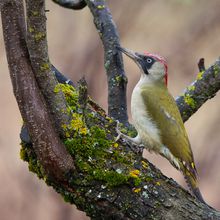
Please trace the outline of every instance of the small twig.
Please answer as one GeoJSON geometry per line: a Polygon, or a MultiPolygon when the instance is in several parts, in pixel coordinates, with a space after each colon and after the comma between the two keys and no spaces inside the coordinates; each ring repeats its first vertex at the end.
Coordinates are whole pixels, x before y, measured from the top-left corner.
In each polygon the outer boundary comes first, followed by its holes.
{"type": "Polygon", "coordinates": [[[55,75],[56,78],[59,83],[73,85],[71,86],[75,87],[74,83],[60,72],[57,68],[52,65],[51,64],[51,69],[55,75]]]}
{"type": "Polygon", "coordinates": [[[201,72],[206,70],[205,67],[205,62],[204,58],[201,58],[198,63],[199,72],[201,72]]]}
{"type": "Polygon", "coordinates": [[[193,115],[207,100],[215,96],[216,94],[220,89],[220,60],[218,60],[211,66],[207,69],[205,70],[204,62],[200,60],[199,68],[204,70],[198,73],[197,78],[191,85],[186,88],[183,94],[176,98],[176,102],[178,106],[184,122],[189,119],[189,117],[193,115]]]}
{"type": "Polygon", "coordinates": [[[85,1],[83,0],[51,0],[55,3],[65,8],[76,10],[80,10],[82,9],[87,5],[85,1]]]}
{"type": "Polygon", "coordinates": [[[103,44],[104,48],[105,68],[107,73],[108,87],[108,114],[112,117],[124,124],[128,124],[128,120],[126,99],[126,95],[127,79],[125,75],[122,57],[121,53],[116,48],[119,44],[119,38],[115,23],[112,19],[112,16],[104,0],[85,0],[92,13],[94,17],[94,22],[96,26],[98,32],[103,44]]]}

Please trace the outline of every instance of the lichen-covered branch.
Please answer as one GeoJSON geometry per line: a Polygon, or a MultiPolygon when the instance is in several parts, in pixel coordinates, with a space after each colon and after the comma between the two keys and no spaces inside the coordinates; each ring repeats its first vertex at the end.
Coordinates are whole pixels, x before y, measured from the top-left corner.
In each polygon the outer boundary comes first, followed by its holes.
{"type": "Polygon", "coordinates": [[[187,87],[183,93],[183,94],[176,98],[176,102],[179,108],[181,114],[184,121],[188,120],[190,116],[191,116],[209,99],[213,98],[220,89],[220,60],[217,60],[216,62],[207,69],[203,71],[198,73],[197,78],[192,84],[187,87]]]}
{"type": "Polygon", "coordinates": [[[14,92],[21,114],[30,134],[33,145],[33,148],[43,172],[46,178],[51,178],[56,181],[65,182],[66,180],[65,174],[74,169],[73,160],[66,150],[63,144],[57,134],[51,122],[51,116],[48,111],[43,97],[37,84],[32,70],[25,38],[25,24],[23,6],[23,0],[12,0],[10,1],[5,1],[1,8],[1,15],[4,39],[10,74],[14,92]]]}
{"type": "Polygon", "coordinates": [[[75,10],[80,10],[82,9],[87,5],[85,1],[83,0],[51,0],[55,3],[63,7],[75,10]]]}
{"type": "Polygon", "coordinates": [[[58,83],[51,69],[51,66],[48,55],[48,51],[46,27],[45,2],[44,0],[26,0],[27,22],[27,44],[31,62],[32,67],[38,84],[42,92],[54,119],[55,124],[56,128],[62,136],[64,136],[62,126],[70,122],[70,115],[68,114],[67,105],[64,98],[63,93],[60,91],[55,94],[54,90],[56,89],[58,83]]]}
{"type": "MultiPolygon", "coordinates": [[[[40,73],[39,65],[32,68],[32,66],[42,64],[42,59],[36,59],[39,64],[33,64],[34,54],[38,57],[40,53],[43,59],[48,63],[47,46],[45,41],[40,45],[38,41],[29,42],[29,46],[27,50],[25,31],[25,24],[22,0],[5,1],[1,8],[3,30],[9,68],[15,96],[24,121],[29,131],[32,143],[22,141],[21,157],[29,163],[29,168],[64,197],[65,201],[76,204],[78,208],[84,211],[93,219],[181,219],[220,219],[220,213],[201,203],[178,185],[172,180],[166,177],[150,163],[139,154],[133,152],[129,144],[122,141],[115,143],[116,130],[115,132],[116,122],[110,118],[87,97],[85,85],[81,82],[79,92],[69,84],[56,84],[53,91],[56,96],[62,90],[63,97],[68,106],[72,118],[71,123],[63,124],[63,136],[61,141],[52,123],[52,116],[49,111],[45,99],[41,92],[41,87],[37,84],[35,76],[40,73]],[[46,51],[41,52],[31,43],[46,47],[46,51]],[[33,68],[37,70],[34,75],[33,68]],[[83,96],[84,102],[80,100],[83,96]],[[28,53],[32,54],[30,58],[28,53]]],[[[35,30],[45,33],[44,15],[40,18],[31,18],[28,25],[35,24],[35,30]],[[44,22],[41,30],[40,22],[44,22]]],[[[37,16],[42,14],[42,8],[38,8],[40,1],[32,1],[33,9],[30,4],[27,12],[37,16]]],[[[105,10],[103,1],[86,1],[99,10],[105,10]],[[92,5],[98,3],[102,3],[103,5],[92,5]]],[[[53,79],[54,73],[45,65],[46,73],[50,72],[46,81],[49,85],[53,79]]],[[[214,74],[219,80],[219,69],[214,64],[209,74],[214,74]]],[[[65,78],[59,73],[60,80],[65,82],[65,78]]],[[[189,106],[191,102],[186,97],[185,101],[189,106]]],[[[117,54],[114,61],[122,58],[117,54]]],[[[126,126],[122,132],[126,133],[126,126]]],[[[98,10],[97,17],[101,14],[98,10]]],[[[109,62],[112,66],[116,64],[109,62]]],[[[31,38],[35,36],[27,35],[31,38]]],[[[45,73],[43,68],[41,73],[45,73]]],[[[203,80],[198,77],[198,81],[203,80]]]]}
{"type": "Polygon", "coordinates": [[[128,123],[126,96],[127,79],[125,75],[122,57],[121,52],[116,49],[119,44],[119,38],[118,33],[110,12],[104,0],[85,0],[92,13],[94,17],[94,22],[98,32],[103,44],[104,50],[105,68],[107,73],[108,87],[108,115],[120,121],[121,123],[126,124],[128,123]]]}
{"type": "MultiPolygon", "coordinates": [[[[156,168],[139,154],[134,153],[129,145],[121,141],[117,143],[115,141],[116,132],[115,130],[116,122],[88,103],[84,110],[84,118],[81,113],[83,108],[79,104],[79,92],[69,85],[60,85],[65,95],[74,116],[71,126],[68,131],[72,131],[70,135],[67,131],[64,143],[70,154],[74,156],[76,169],[74,173],[69,173],[69,183],[68,187],[62,184],[57,184],[52,181],[47,181],[48,184],[53,186],[58,193],[62,194],[65,200],[76,205],[79,209],[84,211],[93,219],[117,219],[138,219],[207,219],[220,219],[220,213],[201,203],[172,180],[166,177],[156,168]]],[[[31,147],[23,143],[22,150],[22,158],[29,162],[30,170],[34,171],[41,178],[45,178],[37,163],[31,147]]]]}

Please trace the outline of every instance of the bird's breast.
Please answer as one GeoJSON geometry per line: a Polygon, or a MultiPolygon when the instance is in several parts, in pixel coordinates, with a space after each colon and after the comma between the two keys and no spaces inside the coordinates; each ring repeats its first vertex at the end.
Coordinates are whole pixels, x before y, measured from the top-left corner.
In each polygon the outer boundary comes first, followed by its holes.
{"type": "Polygon", "coordinates": [[[147,106],[145,105],[144,100],[141,94],[141,88],[138,86],[136,86],[133,91],[131,99],[131,111],[133,122],[134,125],[144,145],[151,145],[152,147],[153,148],[158,147],[154,145],[161,145],[160,131],[159,130],[156,125],[153,121],[151,117],[149,115],[147,110],[147,106]]]}

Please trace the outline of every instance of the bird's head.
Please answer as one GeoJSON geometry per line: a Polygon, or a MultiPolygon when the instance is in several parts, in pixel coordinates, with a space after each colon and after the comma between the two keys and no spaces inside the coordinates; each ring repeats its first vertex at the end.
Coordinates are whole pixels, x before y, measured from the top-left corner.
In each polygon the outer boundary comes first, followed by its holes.
{"type": "Polygon", "coordinates": [[[137,64],[140,69],[142,74],[146,77],[152,81],[157,81],[162,80],[167,86],[167,64],[165,59],[159,55],[153,54],[146,52],[143,54],[138,53],[121,47],[118,47],[118,49],[132,59],[137,64]]]}

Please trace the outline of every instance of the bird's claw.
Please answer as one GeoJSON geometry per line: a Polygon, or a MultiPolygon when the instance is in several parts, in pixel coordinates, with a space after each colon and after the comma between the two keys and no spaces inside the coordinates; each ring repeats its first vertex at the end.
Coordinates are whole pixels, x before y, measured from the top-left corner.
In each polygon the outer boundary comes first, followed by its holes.
{"type": "Polygon", "coordinates": [[[115,140],[116,143],[120,138],[121,138],[122,134],[120,130],[119,129],[119,125],[120,123],[117,119],[116,123],[117,121],[116,130],[116,131],[118,135],[115,140]]]}

